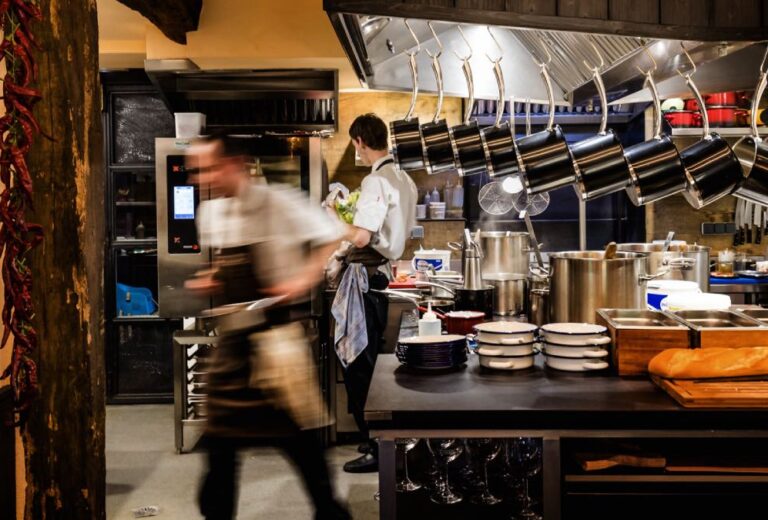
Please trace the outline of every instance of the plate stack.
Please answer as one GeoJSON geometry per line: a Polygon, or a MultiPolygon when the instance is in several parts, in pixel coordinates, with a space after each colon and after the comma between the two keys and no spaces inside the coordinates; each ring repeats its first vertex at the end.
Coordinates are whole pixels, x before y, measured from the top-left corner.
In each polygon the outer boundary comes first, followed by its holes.
{"type": "Polygon", "coordinates": [[[396,349],[396,356],[401,363],[411,368],[426,370],[442,370],[454,368],[461,366],[467,361],[466,337],[459,335],[443,335],[439,336],[417,336],[400,340],[396,349]]]}
{"type": "Polygon", "coordinates": [[[540,334],[546,365],[553,369],[576,372],[603,370],[610,366],[606,359],[609,354],[608,347],[611,341],[610,337],[606,335],[607,330],[604,326],[586,323],[551,323],[541,327],[540,334]]]}
{"type": "Polygon", "coordinates": [[[533,366],[537,350],[535,346],[537,326],[532,324],[517,322],[498,321],[483,323],[475,326],[474,329],[477,335],[477,347],[476,351],[480,360],[480,365],[486,368],[500,370],[522,370],[533,366]]]}

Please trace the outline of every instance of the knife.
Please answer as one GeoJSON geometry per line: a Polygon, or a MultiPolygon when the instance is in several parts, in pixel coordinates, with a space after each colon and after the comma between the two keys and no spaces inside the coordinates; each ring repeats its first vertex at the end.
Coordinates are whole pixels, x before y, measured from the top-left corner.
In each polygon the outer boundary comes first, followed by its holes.
{"type": "Polygon", "coordinates": [[[764,207],[755,203],[754,212],[754,244],[761,244],[762,234],[763,212],[764,207]]]}
{"type": "Polygon", "coordinates": [[[753,203],[747,202],[745,206],[745,215],[744,219],[746,232],[746,236],[745,243],[752,244],[752,233],[753,211],[753,203]]]}
{"type": "Polygon", "coordinates": [[[733,239],[733,246],[736,247],[740,245],[741,225],[741,209],[744,202],[742,199],[737,199],[736,202],[734,217],[735,231],[733,239]]]}

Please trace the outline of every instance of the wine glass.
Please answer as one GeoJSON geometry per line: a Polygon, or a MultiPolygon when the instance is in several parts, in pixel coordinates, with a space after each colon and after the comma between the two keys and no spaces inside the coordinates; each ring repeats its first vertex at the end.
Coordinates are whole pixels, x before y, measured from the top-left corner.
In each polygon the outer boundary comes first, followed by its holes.
{"type": "Polygon", "coordinates": [[[541,471],[541,450],[536,439],[532,438],[518,438],[515,442],[515,459],[520,469],[524,485],[524,495],[521,510],[516,518],[519,520],[542,520],[542,516],[531,510],[532,502],[529,491],[529,480],[541,471]]]}
{"type": "Polygon", "coordinates": [[[502,501],[490,492],[490,484],[488,474],[488,464],[498,456],[501,450],[501,442],[495,439],[486,438],[468,439],[468,446],[471,452],[475,454],[482,461],[483,473],[483,484],[481,494],[474,497],[472,502],[485,505],[495,505],[502,501]]]}
{"type": "Polygon", "coordinates": [[[403,456],[403,463],[404,475],[402,479],[397,482],[396,488],[398,492],[411,492],[420,489],[422,485],[410,480],[408,468],[408,458],[407,453],[417,445],[419,439],[415,438],[398,438],[396,441],[396,445],[402,448],[403,456]]]}
{"type": "Polygon", "coordinates": [[[430,496],[431,500],[436,503],[445,505],[454,504],[462,501],[463,497],[459,494],[451,490],[449,482],[448,465],[460,456],[463,450],[463,445],[458,439],[428,439],[427,446],[430,452],[435,459],[442,463],[443,470],[443,484],[437,487],[435,492],[430,496]]]}

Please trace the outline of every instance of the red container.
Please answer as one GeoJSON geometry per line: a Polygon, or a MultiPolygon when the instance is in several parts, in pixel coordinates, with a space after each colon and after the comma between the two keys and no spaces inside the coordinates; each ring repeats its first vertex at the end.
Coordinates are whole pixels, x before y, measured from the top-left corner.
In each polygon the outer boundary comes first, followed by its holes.
{"type": "Polygon", "coordinates": [[[444,314],[443,320],[447,334],[457,334],[461,335],[472,334],[475,326],[486,321],[484,312],[476,311],[452,311],[444,314]]]}
{"type": "Polygon", "coordinates": [[[738,105],[740,96],[736,91],[727,91],[729,92],[724,92],[709,94],[704,96],[705,105],[714,107],[729,106],[734,106],[738,105]]]}
{"type": "Polygon", "coordinates": [[[719,127],[735,127],[739,125],[739,114],[744,111],[734,106],[711,106],[707,108],[707,113],[710,126],[719,127]]]}
{"type": "Polygon", "coordinates": [[[672,127],[680,128],[697,127],[701,126],[701,117],[698,111],[682,110],[684,111],[670,111],[665,113],[664,117],[672,127]]]}
{"type": "Polygon", "coordinates": [[[685,100],[684,105],[684,110],[687,111],[698,111],[699,109],[697,100],[694,98],[689,99],[685,100]]]}

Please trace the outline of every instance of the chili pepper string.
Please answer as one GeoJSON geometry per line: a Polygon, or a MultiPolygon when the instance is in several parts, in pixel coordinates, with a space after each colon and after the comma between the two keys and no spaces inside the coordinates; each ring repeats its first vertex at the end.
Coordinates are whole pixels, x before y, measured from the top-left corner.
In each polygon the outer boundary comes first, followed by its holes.
{"type": "Polygon", "coordinates": [[[3,185],[0,194],[0,247],[2,278],[4,291],[1,317],[3,328],[1,348],[5,348],[12,336],[11,362],[0,374],[0,379],[10,378],[16,413],[16,422],[22,422],[38,391],[38,379],[35,352],[37,348],[37,334],[32,325],[34,306],[32,299],[32,274],[29,263],[29,253],[43,240],[42,226],[26,222],[26,211],[32,208],[33,183],[26,157],[37,135],[42,132],[33,112],[33,107],[40,99],[40,92],[31,85],[37,80],[38,70],[33,53],[38,47],[32,30],[33,22],[42,20],[42,13],[34,0],[0,0],[0,16],[4,36],[0,44],[0,61],[5,63],[6,73],[3,79],[2,98],[6,113],[0,119],[0,181],[3,185]]]}

